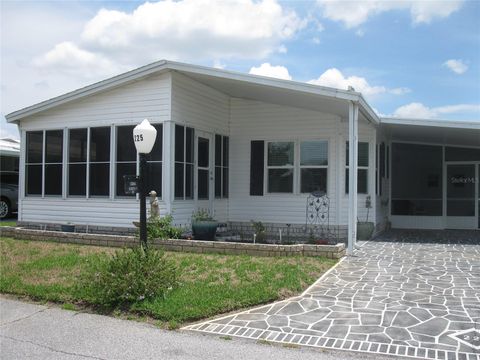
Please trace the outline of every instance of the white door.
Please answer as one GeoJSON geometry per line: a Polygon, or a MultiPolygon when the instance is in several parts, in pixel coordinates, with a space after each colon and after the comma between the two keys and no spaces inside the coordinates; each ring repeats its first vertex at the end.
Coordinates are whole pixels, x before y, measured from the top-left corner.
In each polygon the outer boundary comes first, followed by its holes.
{"type": "Polygon", "coordinates": [[[453,229],[476,229],[479,225],[478,217],[479,207],[479,186],[477,186],[479,181],[478,176],[478,165],[474,164],[447,164],[446,177],[446,228],[453,229]]]}
{"type": "Polygon", "coordinates": [[[204,209],[209,211],[212,215],[213,207],[213,185],[214,187],[213,178],[213,138],[212,134],[199,131],[196,131],[196,135],[195,142],[197,151],[195,152],[196,160],[196,177],[195,196],[197,203],[197,209],[204,209]]]}

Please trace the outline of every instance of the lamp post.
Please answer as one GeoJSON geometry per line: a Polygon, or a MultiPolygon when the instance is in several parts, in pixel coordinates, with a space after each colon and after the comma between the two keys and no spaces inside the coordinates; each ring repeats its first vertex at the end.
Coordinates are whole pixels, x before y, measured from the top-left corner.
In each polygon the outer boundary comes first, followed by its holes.
{"type": "Polygon", "coordinates": [[[147,193],[146,188],[146,170],[147,164],[146,159],[146,155],[150,153],[155,143],[157,132],[155,128],[151,125],[147,119],[145,119],[133,129],[133,138],[136,149],[139,154],[140,162],[139,186],[140,204],[140,241],[144,248],[147,248],[147,235],[146,212],[146,197],[147,193]]]}

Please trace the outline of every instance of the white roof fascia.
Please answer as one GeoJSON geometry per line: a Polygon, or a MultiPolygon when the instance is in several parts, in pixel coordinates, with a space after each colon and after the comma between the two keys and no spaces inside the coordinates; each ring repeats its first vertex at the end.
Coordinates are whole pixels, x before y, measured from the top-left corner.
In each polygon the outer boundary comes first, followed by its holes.
{"type": "Polygon", "coordinates": [[[365,110],[361,112],[366,116],[366,117],[372,119],[375,124],[378,125],[381,123],[380,119],[373,109],[366,101],[363,96],[363,95],[360,94],[359,104],[360,106],[360,110],[365,110]]]}
{"type": "Polygon", "coordinates": [[[418,126],[430,126],[435,127],[454,128],[471,129],[475,129],[480,130],[480,121],[463,121],[447,120],[425,119],[401,118],[381,118],[380,123],[383,124],[401,125],[418,126]]]}
{"type": "Polygon", "coordinates": [[[161,60],[96,83],[22,109],[16,111],[6,115],[7,122],[14,122],[31,115],[83,97],[91,95],[155,73],[158,73],[162,71],[173,70],[208,76],[216,77],[260,85],[268,86],[329,97],[350,101],[357,101],[366,114],[368,118],[372,118],[374,122],[379,123],[378,117],[364,99],[361,93],[347,90],[343,90],[287,80],[273,78],[218,69],[208,67],[161,60]]]}
{"type": "Polygon", "coordinates": [[[34,114],[83,97],[94,94],[101,91],[118,86],[126,82],[132,81],[138,78],[146,76],[153,73],[159,72],[165,69],[167,61],[162,60],[121,74],[93,84],[84,87],[36,104],[30,106],[13,112],[5,116],[8,123],[12,122],[34,114]]]}

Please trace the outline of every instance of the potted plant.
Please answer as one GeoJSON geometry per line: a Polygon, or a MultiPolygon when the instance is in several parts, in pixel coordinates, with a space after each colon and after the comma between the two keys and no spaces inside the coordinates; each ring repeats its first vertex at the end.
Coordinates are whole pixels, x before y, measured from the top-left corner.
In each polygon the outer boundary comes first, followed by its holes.
{"type": "Polygon", "coordinates": [[[218,222],[214,219],[208,211],[204,209],[200,209],[193,213],[192,218],[192,228],[193,238],[197,240],[215,240],[216,231],[218,226],[218,222]]]}
{"type": "Polygon", "coordinates": [[[367,210],[366,220],[365,222],[357,221],[357,239],[360,240],[367,240],[371,239],[374,229],[374,223],[368,221],[369,214],[369,210],[370,210],[372,206],[371,201],[371,197],[367,195],[365,203],[365,206],[367,210]]]}

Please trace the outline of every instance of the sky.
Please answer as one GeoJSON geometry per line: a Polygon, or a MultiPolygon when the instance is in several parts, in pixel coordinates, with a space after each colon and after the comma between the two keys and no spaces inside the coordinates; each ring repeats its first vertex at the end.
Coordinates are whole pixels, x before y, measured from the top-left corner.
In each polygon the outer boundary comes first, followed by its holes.
{"type": "Polygon", "coordinates": [[[16,126],[6,123],[5,114],[155,61],[165,59],[345,89],[351,86],[361,92],[379,115],[409,118],[444,119],[464,121],[480,119],[480,1],[474,0],[379,0],[361,1],[334,0],[289,1],[273,0],[162,0],[157,2],[129,1],[0,1],[0,116],[0,137],[10,136],[18,138],[16,126]]]}

